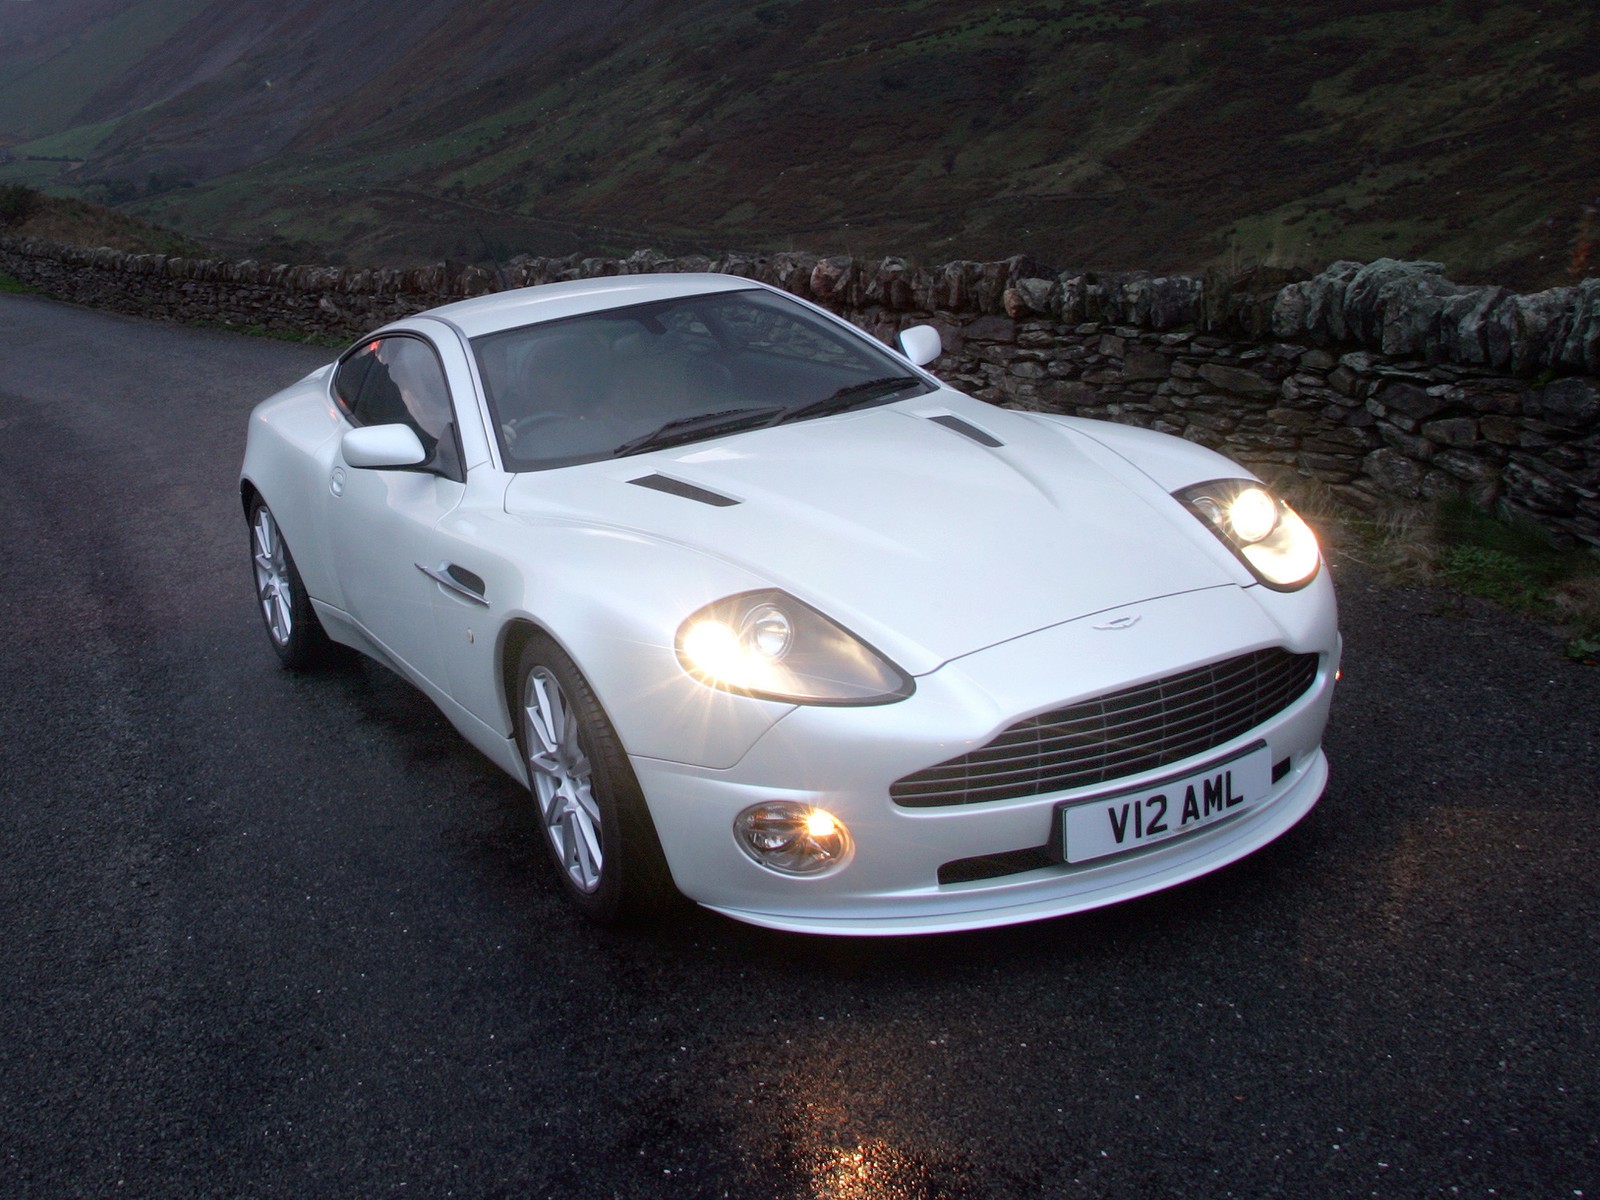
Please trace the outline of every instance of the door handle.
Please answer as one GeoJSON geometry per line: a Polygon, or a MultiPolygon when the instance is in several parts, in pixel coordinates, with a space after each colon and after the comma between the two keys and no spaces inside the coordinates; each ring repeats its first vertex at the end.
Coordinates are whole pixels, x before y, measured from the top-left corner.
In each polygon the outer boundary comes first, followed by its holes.
{"type": "Polygon", "coordinates": [[[417,569],[454,595],[473,603],[487,607],[490,603],[485,596],[486,582],[478,575],[455,564],[445,564],[439,568],[431,568],[419,563],[414,563],[417,569]]]}

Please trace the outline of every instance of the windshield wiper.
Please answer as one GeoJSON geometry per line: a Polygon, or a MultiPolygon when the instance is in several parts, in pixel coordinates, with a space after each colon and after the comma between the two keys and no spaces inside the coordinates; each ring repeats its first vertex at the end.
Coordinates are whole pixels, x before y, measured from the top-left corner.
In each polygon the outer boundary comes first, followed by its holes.
{"type": "Polygon", "coordinates": [[[875,378],[844,387],[827,396],[791,409],[780,406],[737,408],[676,418],[645,434],[623,443],[611,452],[613,457],[622,457],[759,425],[776,424],[825,415],[888,400],[897,393],[925,382],[917,376],[899,375],[875,378]]]}
{"type": "Polygon", "coordinates": [[[886,401],[896,393],[915,385],[921,385],[925,383],[919,376],[899,375],[876,378],[844,387],[827,396],[784,412],[775,423],[782,423],[831,414],[886,401]]]}
{"type": "Polygon", "coordinates": [[[764,406],[753,408],[739,408],[675,418],[648,433],[625,442],[611,452],[613,457],[621,457],[674,445],[721,433],[731,432],[751,426],[765,424],[784,412],[783,406],[764,406]]]}

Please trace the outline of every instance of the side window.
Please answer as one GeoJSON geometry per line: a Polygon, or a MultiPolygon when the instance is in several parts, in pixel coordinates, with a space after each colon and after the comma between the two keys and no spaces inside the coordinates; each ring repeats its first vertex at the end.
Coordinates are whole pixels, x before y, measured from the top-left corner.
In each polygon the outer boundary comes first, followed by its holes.
{"type": "Polygon", "coordinates": [[[463,478],[449,392],[440,363],[431,347],[418,337],[392,336],[371,341],[347,357],[340,365],[333,380],[336,395],[353,423],[360,425],[406,424],[416,432],[429,456],[426,465],[456,480],[463,478]]]}
{"type": "Polygon", "coordinates": [[[374,343],[347,357],[339,366],[334,377],[334,391],[347,416],[354,420],[355,407],[364,381],[373,360],[372,349],[374,343]]]}

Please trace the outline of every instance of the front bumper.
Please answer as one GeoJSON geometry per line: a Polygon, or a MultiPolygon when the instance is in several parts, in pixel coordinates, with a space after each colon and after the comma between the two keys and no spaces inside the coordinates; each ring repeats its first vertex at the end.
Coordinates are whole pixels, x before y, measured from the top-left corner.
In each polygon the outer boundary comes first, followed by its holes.
{"type": "Polygon", "coordinates": [[[1244,856],[1279,836],[1309,812],[1323,792],[1329,770],[1320,746],[1338,666],[1339,647],[1332,593],[1325,579],[1302,593],[1261,597],[1258,590],[1223,587],[1156,600],[1064,624],[960,659],[918,679],[916,694],[901,703],[868,708],[797,708],[774,725],[735,766],[724,771],[636,756],[633,761],[677,885],[691,899],[739,920],[779,929],[849,935],[884,935],[969,929],[1037,920],[1131,899],[1199,876],[1244,856]],[[901,808],[890,799],[890,786],[905,775],[983,745],[1018,718],[1233,655],[1277,645],[1320,655],[1316,680],[1296,702],[1247,734],[1176,764],[1102,785],[1016,799],[936,808],[901,808]],[[1175,776],[1263,740],[1281,772],[1262,801],[1236,816],[1137,851],[1076,865],[1049,863],[990,878],[940,883],[940,868],[962,860],[1046,847],[1055,811],[1061,803],[1086,801],[1175,776]],[[786,877],[757,864],[733,840],[734,817],[751,803],[786,799],[826,809],[847,824],[856,847],[849,861],[824,876],[786,877]]]}

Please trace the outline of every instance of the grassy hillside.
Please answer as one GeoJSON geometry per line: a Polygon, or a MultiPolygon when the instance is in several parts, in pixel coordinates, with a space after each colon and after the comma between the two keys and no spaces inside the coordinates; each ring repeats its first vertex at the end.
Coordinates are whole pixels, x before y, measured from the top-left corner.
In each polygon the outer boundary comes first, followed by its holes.
{"type": "Polygon", "coordinates": [[[0,185],[0,233],[10,236],[32,237],[84,246],[107,247],[129,253],[154,253],[192,257],[208,257],[211,251],[194,240],[116,210],[79,199],[21,191],[18,185],[0,185]]]}
{"type": "MultiPolygon", "coordinates": [[[[117,13],[29,49],[29,72],[54,99],[47,118],[11,84],[0,86],[0,134],[18,160],[0,166],[0,178],[47,179],[53,188],[97,195],[233,249],[360,262],[517,252],[790,248],[941,258],[1026,253],[1060,266],[1176,268],[1261,262],[1306,266],[1383,254],[1444,259],[1453,275],[1540,288],[1582,273],[1600,196],[1600,16],[1593,5],[1549,6],[1535,0],[1145,0],[1043,0],[1000,6],[968,0],[681,0],[675,3],[429,0],[397,25],[377,0],[259,12],[202,0],[132,0],[117,13]],[[90,96],[80,81],[89,60],[105,64],[90,96]],[[77,81],[55,81],[50,63],[70,64],[77,81]]],[[[0,78],[21,51],[3,36],[11,5],[0,7],[0,78]]]]}

